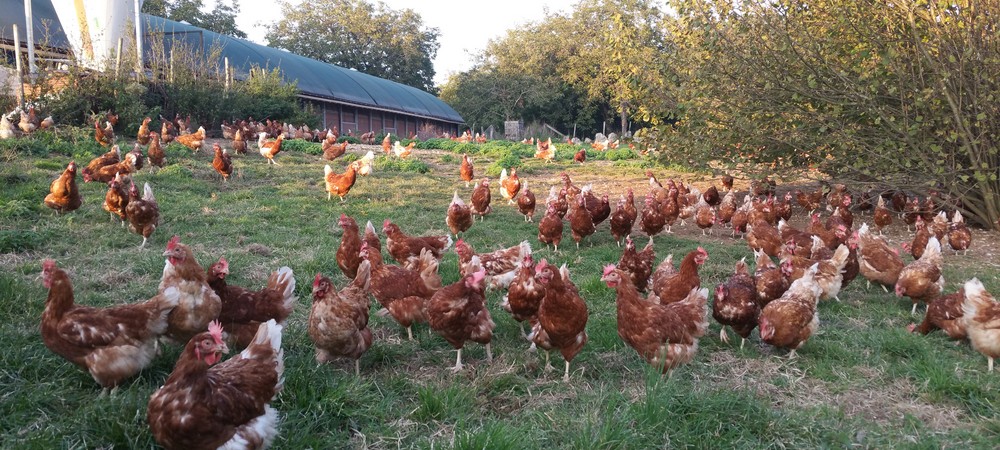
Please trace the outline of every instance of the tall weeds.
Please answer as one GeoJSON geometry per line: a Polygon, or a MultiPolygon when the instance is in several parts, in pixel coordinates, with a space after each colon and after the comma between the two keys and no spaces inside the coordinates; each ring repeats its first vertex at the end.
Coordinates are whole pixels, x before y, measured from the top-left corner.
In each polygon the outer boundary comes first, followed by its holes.
{"type": "Polygon", "coordinates": [[[247,118],[279,120],[299,124],[318,125],[318,116],[298,100],[296,81],[285,82],[279,69],[253,66],[247,75],[237,75],[232,68],[225,74],[222,46],[184,38],[169,38],[163,34],[145,36],[149,44],[144,59],[144,71],[141,75],[134,72],[136,57],[133,44],[124,44],[119,64],[111,63],[105,71],[90,70],[70,60],[70,64],[41,66],[28,100],[46,115],[51,114],[60,125],[92,126],[96,116],[112,111],[119,115],[118,129],[127,134],[135,133],[146,115],[155,119],[159,116],[172,118],[179,114],[193,118],[192,126],[204,126],[207,130],[218,129],[221,121],[247,118]]]}

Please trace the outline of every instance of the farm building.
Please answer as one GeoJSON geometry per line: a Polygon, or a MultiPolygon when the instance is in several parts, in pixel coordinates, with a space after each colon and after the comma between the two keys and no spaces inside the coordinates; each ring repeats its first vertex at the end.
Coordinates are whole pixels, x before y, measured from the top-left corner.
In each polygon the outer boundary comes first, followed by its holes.
{"type": "MultiPolygon", "coordinates": [[[[148,59],[152,41],[162,39],[164,52],[177,47],[199,50],[204,54],[218,49],[220,61],[226,58],[235,79],[242,79],[248,76],[252,67],[279,68],[285,80],[297,82],[300,99],[320,113],[322,125],[326,128],[338,127],[343,133],[352,130],[359,134],[370,131],[385,132],[407,136],[419,131],[456,134],[464,120],[454,109],[433,95],[416,88],[330,64],[159,17],[141,14],[144,53],[148,59]]],[[[52,2],[48,0],[31,0],[34,41],[36,45],[36,58],[53,59],[66,59],[71,47],[52,2]]],[[[22,49],[26,48],[24,0],[0,0],[0,7],[5,12],[0,17],[0,46],[6,55],[12,55],[14,40],[12,29],[15,23],[21,29],[19,39],[22,49]]]]}

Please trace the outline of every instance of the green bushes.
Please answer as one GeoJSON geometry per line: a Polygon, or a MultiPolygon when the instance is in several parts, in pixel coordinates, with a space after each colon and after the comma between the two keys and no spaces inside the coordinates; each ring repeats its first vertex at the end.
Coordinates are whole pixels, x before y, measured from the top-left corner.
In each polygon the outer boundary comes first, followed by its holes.
{"type": "Polygon", "coordinates": [[[498,177],[504,168],[509,169],[521,166],[520,158],[514,154],[509,154],[490,164],[486,169],[486,175],[493,177],[498,177]]]}
{"type": "Polygon", "coordinates": [[[23,136],[10,139],[0,140],[0,152],[11,150],[18,154],[42,157],[57,154],[77,158],[92,157],[107,151],[107,149],[99,145],[94,139],[92,130],[67,126],[65,127],[59,126],[56,131],[38,131],[29,136],[23,136]]]}
{"type": "Polygon", "coordinates": [[[424,141],[418,142],[415,147],[419,149],[436,149],[447,150],[452,151],[458,144],[458,143],[449,139],[439,138],[432,138],[424,141]]]}
{"type": "MultiPolygon", "coordinates": [[[[191,116],[194,125],[200,125],[208,129],[216,129],[222,121],[251,117],[278,120],[298,125],[306,124],[313,128],[319,126],[317,114],[309,107],[300,105],[295,83],[284,83],[279,70],[252,69],[248,80],[233,83],[227,88],[223,80],[213,78],[213,73],[191,73],[191,69],[182,70],[179,64],[178,70],[169,77],[137,80],[125,75],[115,76],[113,72],[101,73],[75,67],[66,73],[42,73],[38,84],[44,88],[36,102],[42,114],[52,115],[58,126],[73,125],[92,129],[95,118],[107,112],[116,112],[119,116],[118,131],[125,136],[135,136],[144,116],[156,119],[161,116],[172,118],[178,114],[191,116]],[[53,86],[67,86],[60,90],[53,86]]],[[[205,63],[203,70],[211,70],[211,64],[205,63]]]]}
{"type": "Polygon", "coordinates": [[[314,155],[322,155],[323,152],[321,144],[298,139],[291,140],[282,140],[282,151],[299,152],[314,155]]]}
{"type": "Polygon", "coordinates": [[[375,160],[373,164],[375,170],[382,172],[404,172],[427,173],[431,170],[427,164],[419,160],[411,158],[407,159],[390,158],[380,154],[375,160]]]}
{"type": "Polygon", "coordinates": [[[622,160],[637,159],[638,155],[632,150],[628,148],[621,148],[617,149],[604,151],[606,160],[617,161],[622,160]]]}

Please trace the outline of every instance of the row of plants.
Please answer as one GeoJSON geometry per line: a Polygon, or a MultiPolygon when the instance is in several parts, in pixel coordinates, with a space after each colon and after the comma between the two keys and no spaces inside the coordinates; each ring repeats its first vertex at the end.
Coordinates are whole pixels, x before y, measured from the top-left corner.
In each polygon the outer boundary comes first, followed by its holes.
{"type": "MultiPolygon", "coordinates": [[[[222,75],[222,64],[219,49],[213,48],[206,53],[178,45],[169,51],[163,48],[160,40],[160,45],[155,45],[147,61],[148,71],[139,76],[129,71],[94,71],[72,63],[68,69],[42,64],[27,96],[28,104],[33,105],[43,117],[51,115],[58,125],[92,127],[95,118],[111,111],[119,116],[116,132],[134,136],[145,117],[151,117],[158,124],[158,117],[191,116],[194,125],[204,126],[208,130],[218,130],[221,122],[253,117],[258,120],[269,119],[313,127],[319,127],[318,114],[299,100],[297,84],[285,82],[279,69],[252,67],[245,79],[238,80],[222,75]]],[[[6,114],[18,106],[15,99],[8,95],[0,95],[0,108],[6,114]]],[[[123,67],[131,67],[135,54],[123,54],[123,67]]],[[[15,122],[20,118],[14,113],[15,122]]]]}

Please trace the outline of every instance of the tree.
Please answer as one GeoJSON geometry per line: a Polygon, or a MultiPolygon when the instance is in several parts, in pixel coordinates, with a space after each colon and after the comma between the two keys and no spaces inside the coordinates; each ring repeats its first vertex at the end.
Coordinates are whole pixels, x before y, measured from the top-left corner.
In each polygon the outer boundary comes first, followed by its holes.
{"type": "Polygon", "coordinates": [[[764,3],[748,1],[679,0],[672,3],[679,15],[669,30],[678,49],[672,65],[679,68],[677,93],[682,116],[676,127],[663,128],[665,156],[704,163],[766,163],[773,170],[810,166],[817,177],[828,177],[882,189],[901,189],[926,195],[933,191],[972,220],[994,228],[1000,214],[1000,190],[997,137],[1000,133],[996,98],[1000,95],[1000,80],[983,75],[1000,71],[1000,42],[995,23],[1000,7],[996,2],[959,1],[951,2],[901,0],[889,2],[856,2],[849,0],[782,0],[764,3]],[[684,154],[669,151],[683,142],[684,154]]]}
{"type": "Polygon", "coordinates": [[[245,39],[247,38],[246,33],[238,29],[236,22],[236,16],[240,13],[240,8],[237,0],[233,0],[232,4],[227,4],[221,1],[217,1],[214,9],[206,16],[202,20],[203,27],[218,33],[245,39]]]}
{"type": "Polygon", "coordinates": [[[460,98],[465,90],[457,86],[447,86],[442,89],[457,97],[445,99],[469,120],[485,120],[492,124],[497,118],[480,116],[486,109],[492,111],[501,106],[509,117],[540,121],[569,129],[577,127],[581,134],[588,135],[603,130],[602,123],[620,120],[623,133],[630,121],[656,125],[673,115],[674,102],[668,81],[672,79],[667,62],[668,48],[663,28],[664,13],[647,0],[584,0],[569,14],[547,14],[541,20],[507,32],[502,38],[491,41],[479,57],[479,62],[466,76],[454,77],[448,83],[482,83],[484,87],[470,88],[473,98],[460,98]],[[524,94],[521,103],[510,103],[501,96],[500,92],[516,92],[524,94]],[[476,101],[490,103],[489,108],[475,106],[476,101]]]}
{"type": "Polygon", "coordinates": [[[662,11],[645,0],[583,0],[570,15],[570,21],[574,24],[578,50],[569,54],[562,75],[570,83],[585,89],[592,98],[603,100],[619,112],[621,132],[626,133],[629,118],[635,118],[654,125],[671,115],[672,104],[666,82],[669,76],[666,60],[667,48],[661,26],[664,19],[662,11]]]}
{"type": "Polygon", "coordinates": [[[442,87],[440,97],[459,112],[469,124],[500,127],[505,120],[522,119],[529,121],[551,119],[550,115],[546,114],[548,109],[558,103],[558,86],[549,85],[550,80],[540,78],[537,74],[522,72],[509,73],[490,66],[482,66],[469,71],[454,75],[442,87]]]}
{"type": "Polygon", "coordinates": [[[217,1],[213,10],[207,13],[203,11],[204,5],[203,0],[148,0],[143,3],[142,12],[176,21],[183,21],[195,26],[203,28],[222,34],[246,39],[247,35],[236,26],[236,17],[240,10],[238,0],[234,0],[229,4],[221,0],[217,1]]]}
{"type": "Polygon", "coordinates": [[[419,88],[429,92],[434,92],[433,78],[435,73],[432,62],[437,53],[439,30],[425,26],[420,15],[410,9],[391,10],[383,3],[372,4],[364,0],[307,0],[297,5],[282,2],[283,18],[269,27],[266,36],[269,46],[285,49],[294,53],[419,88]]]}

